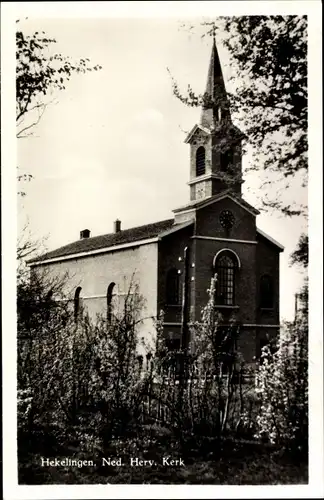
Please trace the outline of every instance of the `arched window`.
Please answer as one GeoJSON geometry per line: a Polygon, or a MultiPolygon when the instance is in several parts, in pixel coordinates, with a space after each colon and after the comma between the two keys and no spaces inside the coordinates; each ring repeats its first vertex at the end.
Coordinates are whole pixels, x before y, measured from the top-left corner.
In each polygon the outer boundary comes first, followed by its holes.
{"type": "Polygon", "coordinates": [[[112,319],[113,309],[114,304],[113,303],[114,291],[115,283],[113,282],[111,282],[108,287],[107,290],[107,321],[110,323],[112,319]]]}
{"type": "Polygon", "coordinates": [[[235,281],[236,273],[239,262],[236,254],[229,251],[224,250],[217,255],[215,259],[215,271],[217,275],[216,290],[216,305],[234,305],[235,297],[235,281]]]}
{"type": "Polygon", "coordinates": [[[168,271],[166,279],[166,303],[169,305],[178,305],[180,302],[180,291],[179,274],[177,270],[178,269],[173,268],[168,271]]]}
{"type": "Polygon", "coordinates": [[[51,290],[46,294],[45,301],[45,317],[46,321],[48,321],[50,320],[50,316],[51,310],[53,310],[54,305],[53,296],[53,291],[51,290]]]}
{"type": "Polygon", "coordinates": [[[273,286],[273,280],[271,276],[269,275],[264,275],[261,277],[260,284],[260,307],[263,308],[273,308],[273,298],[274,293],[273,286]]]}
{"type": "Polygon", "coordinates": [[[205,148],[202,146],[201,146],[197,149],[196,156],[196,176],[200,176],[205,174],[205,148]]]}
{"type": "Polygon", "coordinates": [[[80,296],[82,288],[80,286],[76,289],[74,297],[74,318],[77,323],[80,313],[81,307],[81,298],[80,296]]]}

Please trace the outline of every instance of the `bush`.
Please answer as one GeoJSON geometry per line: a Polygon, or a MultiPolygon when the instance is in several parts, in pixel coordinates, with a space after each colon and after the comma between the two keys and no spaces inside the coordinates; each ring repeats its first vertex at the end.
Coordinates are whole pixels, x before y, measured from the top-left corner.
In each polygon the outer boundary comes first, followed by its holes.
{"type": "Polygon", "coordinates": [[[216,277],[211,280],[211,286],[209,292],[209,300],[202,312],[202,320],[190,326],[190,336],[192,341],[188,349],[184,349],[177,351],[168,351],[166,347],[162,329],[158,329],[157,351],[154,361],[154,379],[156,383],[152,390],[152,394],[156,401],[156,405],[166,413],[176,435],[182,445],[193,440],[198,440],[204,436],[211,436],[218,439],[230,432],[237,433],[238,429],[248,431],[249,425],[248,418],[251,414],[250,410],[245,404],[245,396],[250,390],[249,384],[244,383],[245,366],[236,346],[236,339],[239,332],[239,325],[232,319],[229,326],[224,327],[214,302],[216,277]]]}
{"type": "Polygon", "coordinates": [[[267,346],[263,349],[260,366],[256,378],[256,391],[260,399],[260,410],[257,420],[257,437],[265,439],[286,449],[294,452],[307,453],[308,441],[308,331],[307,316],[303,315],[293,324],[286,324],[280,333],[277,348],[273,353],[267,346]]]}

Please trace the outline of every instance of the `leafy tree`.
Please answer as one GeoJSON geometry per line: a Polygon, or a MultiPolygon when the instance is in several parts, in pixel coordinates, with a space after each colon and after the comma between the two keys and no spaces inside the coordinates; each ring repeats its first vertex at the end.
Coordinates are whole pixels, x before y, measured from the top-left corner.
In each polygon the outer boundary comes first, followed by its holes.
{"type": "Polygon", "coordinates": [[[303,269],[307,269],[308,265],[308,237],[309,236],[304,233],[302,233],[300,237],[296,248],[292,253],[290,256],[290,264],[293,265],[297,265],[301,267],[303,269]]]}
{"type": "Polygon", "coordinates": [[[30,282],[19,288],[18,301],[18,354],[19,426],[23,442],[37,428],[47,429],[46,432],[52,432],[57,425],[61,428],[61,440],[69,440],[69,426],[73,428],[85,426],[105,447],[115,437],[126,432],[131,422],[139,416],[147,382],[145,377],[141,377],[142,369],[139,353],[141,342],[138,336],[138,326],[142,321],[141,313],[143,301],[134,283],[130,286],[123,305],[110,319],[100,318],[95,322],[90,319],[85,310],[80,309],[77,319],[73,314],[73,300],[67,291],[68,279],[51,279],[46,273],[36,272],[30,282]]]}
{"type": "Polygon", "coordinates": [[[302,233],[298,241],[296,249],[290,254],[290,266],[294,265],[300,268],[303,273],[305,273],[304,278],[304,282],[298,293],[295,294],[295,301],[296,299],[295,308],[295,315],[300,315],[301,311],[306,317],[308,314],[308,278],[307,274],[309,254],[308,234],[302,233]]]}
{"type": "Polygon", "coordinates": [[[229,429],[235,433],[240,425],[240,431],[248,422],[248,413],[245,408],[246,396],[250,389],[249,383],[243,387],[243,372],[245,368],[242,358],[236,347],[236,340],[239,333],[239,327],[232,318],[226,327],[222,326],[222,319],[215,307],[215,296],[216,276],[211,281],[209,292],[209,300],[202,312],[201,321],[193,323],[190,328],[190,333],[192,340],[188,352],[180,351],[170,351],[166,347],[162,329],[158,329],[156,354],[153,361],[154,367],[154,377],[155,384],[152,389],[151,398],[156,400],[158,412],[162,412],[181,444],[185,446],[193,439],[204,442],[204,437],[221,438],[229,429]]]}
{"type": "Polygon", "coordinates": [[[261,404],[259,414],[257,418],[257,437],[265,439],[295,453],[307,454],[308,440],[308,330],[307,311],[303,310],[296,318],[294,323],[285,325],[280,334],[276,351],[272,352],[268,347],[263,348],[261,363],[256,377],[257,391],[261,404]]]}
{"type": "Polygon", "coordinates": [[[129,426],[137,421],[141,414],[142,403],[147,391],[148,378],[143,375],[143,355],[147,350],[144,340],[140,339],[138,327],[143,321],[143,298],[139,293],[138,285],[132,281],[121,305],[117,307],[110,318],[101,318],[93,328],[93,338],[92,343],[93,361],[89,377],[89,395],[94,404],[93,409],[98,412],[97,427],[104,447],[109,446],[111,440],[128,432],[129,426]]]}
{"type": "Polygon", "coordinates": [[[18,273],[17,293],[17,326],[18,356],[19,360],[18,367],[18,379],[22,385],[29,384],[28,380],[29,376],[28,370],[22,361],[24,356],[28,356],[26,349],[32,342],[41,343],[44,338],[51,337],[54,330],[58,331],[63,328],[69,323],[70,311],[69,304],[65,296],[64,290],[67,286],[68,278],[67,274],[61,277],[53,276],[45,269],[37,272],[26,272],[18,273]]]}
{"type": "MultiPolygon", "coordinates": [[[[237,117],[249,143],[253,146],[253,159],[250,169],[263,174],[263,188],[276,184],[276,194],[274,199],[269,199],[269,193],[265,190],[262,199],[262,207],[276,209],[288,216],[305,214],[306,208],[302,204],[285,202],[281,195],[288,189],[293,179],[297,179],[300,186],[306,186],[308,169],[307,156],[307,16],[234,16],[203,23],[205,35],[214,35],[217,30],[223,30],[222,42],[228,50],[232,75],[231,82],[234,86],[233,92],[227,94],[232,112],[237,112],[237,117]]],[[[174,94],[187,105],[194,106],[206,105],[215,106],[219,103],[206,102],[206,95],[196,94],[189,85],[187,96],[181,93],[175,80],[173,86],[174,94]]]]}

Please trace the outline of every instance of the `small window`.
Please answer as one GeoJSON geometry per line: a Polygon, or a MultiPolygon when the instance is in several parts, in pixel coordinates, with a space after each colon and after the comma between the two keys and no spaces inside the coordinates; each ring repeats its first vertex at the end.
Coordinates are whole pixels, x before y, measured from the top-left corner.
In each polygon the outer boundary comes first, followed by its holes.
{"type": "Polygon", "coordinates": [[[177,270],[178,269],[173,268],[168,271],[166,281],[166,303],[169,305],[178,305],[180,302],[180,291],[179,274],[177,270]]]}
{"type": "Polygon", "coordinates": [[[200,176],[205,174],[205,148],[201,146],[197,149],[196,156],[196,176],[200,176]]]}
{"type": "Polygon", "coordinates": [[[74,316],[75,322],[77,322],[80,315],[81,307],[81,298],[80,296],[82,288],[81,287],[77,287],[74,298],[74,316]]]}
{"type": "Polygon", "coordinates": [[[260,307],[263,308],[273,308],[273,297],[274,293],[273,286],[273,282],[272,277],[268,275],[265,275],[261,277],[260,286],[260,307]]]}
{"type": "Polygon", "coordinates": [[[113,303],[114,291],[115,283],[113,282],[111,283],[110,283],[107,289],[107,322],[110,323],[111,323],[113,311],[113,303]]]}
{"type": "Polygon", "coordinates": [[[221,153],[220,164],[221,171],[226,171],[231,164],[232,166],[234,159],[233,149],[228,149],[227,151],[221,153]]]}
{"type": "Polygon", "coordinates": [[[234,305],[235,295],[235,278],[237,266],[237,262],[235,258],[235,255],[227,251],[223,251],[216,260],[215,265],[215,271],[217,275],[216,288],[216,301],[217,305],[234,305]]]}

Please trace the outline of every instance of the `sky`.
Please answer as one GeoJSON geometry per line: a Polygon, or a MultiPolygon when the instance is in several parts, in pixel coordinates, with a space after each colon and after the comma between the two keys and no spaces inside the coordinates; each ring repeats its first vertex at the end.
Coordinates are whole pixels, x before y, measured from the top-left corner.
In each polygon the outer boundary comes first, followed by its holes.
{"type": "MultiPolygon", "coordinates": [[[[100,63],[102,70],[72,77],[65,90],[57,94],[55,102],[48,106],[32,137],[18,140],[17,156],[20,170],[33,175],[33,180],[22,186],[27,196],[18,199],[18,229],[28,220],[33,239],[46,238],[46,247],[50,250],[78,239],[80,230],[89,228],[92,236],[113,232],[113,220],[120,219],[123,229],[173,217],[172,210],[187,203],[189,199],[189,146],[183,142],[187,133],[200,119],[200,109],[186,107],[173,96],[169,70],[184,91],[189,84],[199,93],[204,91],[212,42],[211,37],[200,37],[203,32],[199,25],[203,18],[125,18],[51,19],[30,17],[20,23],[24,32],[41,31],[58,40],[54,50],[75,59],[88,57],[93,65],[100,63]]],[[[294,250],[300,234],[306,227],[306,221],[300,218],[286,219],[274,213],[261,213],[257,220],[258,227],[285,246],[285,251],[281,255],[280,272],[281,318],[292,319],[294,311],[294,295],[302,284],[303,276],[296,268],[289,267],[289,255],[294,250]]],[[[258,207],[258,176],[249,174],[243,187],[243,195],[248,202],[258,207]]],[[[218,49],[226,85],[231,74],[227,53],[218,42],[218,49]]],[[[293,194],[299,202],[307,203],[307,191],[296,189],[293,194]]],[[[243,161],[243,169],[250,160],[248,155],[243,161]]]]}

